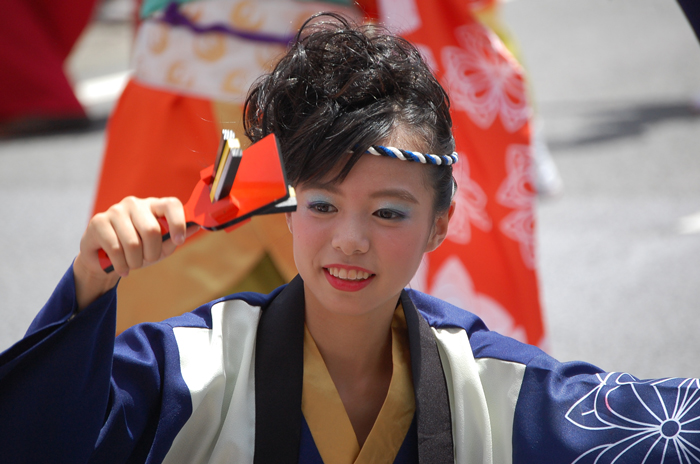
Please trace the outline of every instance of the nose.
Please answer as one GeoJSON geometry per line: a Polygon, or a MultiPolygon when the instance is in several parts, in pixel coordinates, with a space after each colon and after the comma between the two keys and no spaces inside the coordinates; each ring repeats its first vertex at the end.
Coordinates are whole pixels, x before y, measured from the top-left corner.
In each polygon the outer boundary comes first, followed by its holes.
{"type": "Polygon", "coordinates": [[[332,240],[332,246],[346,255],[362,254],[367,252],[370,247],[370,241],[368,231],[365,223],[359,218],[352,216],[348,216],[342,221],[338,221],[332,240]]]}

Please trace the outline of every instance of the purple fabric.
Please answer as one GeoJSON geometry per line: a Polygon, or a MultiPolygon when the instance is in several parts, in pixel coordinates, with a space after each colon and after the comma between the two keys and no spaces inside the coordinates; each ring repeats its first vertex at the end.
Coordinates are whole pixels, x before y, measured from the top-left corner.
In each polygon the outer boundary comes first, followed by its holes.
{"type": "Polygon", "coordinates": [[[281,36],[269,34],[238,30],[226,24],[220,23],[205,26],[197,25],[179,11],[179,7],[177,3],[173,2],[168,5],[164,11],[164,15],[161,19],[161,21],[170,25],[187,27],[196,34],[200,34],[216,32],[227,34],[245,40],[254,41],[263,43],[276,44],[287,46],[295,40],[296,34],[281,36]]]}

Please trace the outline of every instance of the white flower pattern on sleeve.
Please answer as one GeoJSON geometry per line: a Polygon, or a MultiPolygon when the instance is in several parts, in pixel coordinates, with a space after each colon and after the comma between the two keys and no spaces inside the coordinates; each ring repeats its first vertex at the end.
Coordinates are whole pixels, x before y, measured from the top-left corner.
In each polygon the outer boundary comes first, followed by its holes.
{"type": "Polygon", "coordinates": [[[632,462],[643,464],[678,463],[700,463],[700,381],[696,379],[685,379],[673,378],[641,381],[626,373],[597,374],[600,383],[576,402],[566,413],[566,419],[579,428],[588,431],[608,431],[605,435],[610,442],[593,447],[579,456],[572,464],[594,463],[599,464],[625,463],[632,462]]]}
{"type": "Polygon", "coordinates": [[[442,61],[445,71],[446,87],[455,109],[465,111],[473,122],[482,129],[489,129],[499,114],[502,123],[506,130],[512,134],[524,126],[530,117],[531,111],[526,98],[526,88],[522,68],[495,34],[480,24],[474,23],[455,28],[455,35],[460,47],[449,46],[442,49],[442,61]]]}

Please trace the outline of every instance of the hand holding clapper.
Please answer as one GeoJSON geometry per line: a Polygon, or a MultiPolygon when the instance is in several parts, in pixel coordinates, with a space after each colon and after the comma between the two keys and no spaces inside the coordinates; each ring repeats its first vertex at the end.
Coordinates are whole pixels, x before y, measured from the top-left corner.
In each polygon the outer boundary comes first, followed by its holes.
{"type": "MultiPolygon", "coordinates": [[[[288,185],[283,162],[275,136],[272,133],[251,146],[243,152],[232,131],[223,130],[215,163],[200,172],[200,178],[184,208],[187,226],[198,225],[205,230],[214,231],[222,230],[230,231],[247,221],[254,215],[293,211],[297,208],[293,189],[288,185]]],[[[112,263],[103,250],[99,250],[98,254],[102,268],[108,273],[113,271],[112,263]]],[[[170,238],[167,222],[165,218],[159,217],[163,242],[170,238]]]]}

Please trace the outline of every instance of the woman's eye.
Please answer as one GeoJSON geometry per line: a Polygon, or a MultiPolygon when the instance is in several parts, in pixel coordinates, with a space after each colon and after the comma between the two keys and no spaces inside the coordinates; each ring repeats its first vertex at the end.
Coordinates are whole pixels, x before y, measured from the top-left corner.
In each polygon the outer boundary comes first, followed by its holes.
{"type": "Polygon", "coordinates": [[[328,203],[319,202],[317,203],[313,203],[309,204],[308,208],[314,212],[321,213],[328,213],[335,212],[336,210],[334,206],[328,203]]]}
{"type": "Polygon", "coordinates": [[[379,209],[381,210],[377,210],[374,214],[378,217],[382,219],[402,219],[406,216],[404,214],[397,211],[392,210],[388,209],[379,209]]]}

